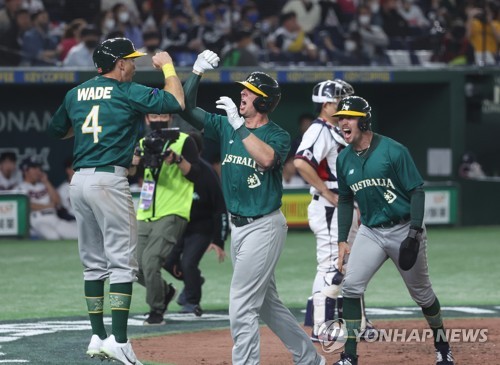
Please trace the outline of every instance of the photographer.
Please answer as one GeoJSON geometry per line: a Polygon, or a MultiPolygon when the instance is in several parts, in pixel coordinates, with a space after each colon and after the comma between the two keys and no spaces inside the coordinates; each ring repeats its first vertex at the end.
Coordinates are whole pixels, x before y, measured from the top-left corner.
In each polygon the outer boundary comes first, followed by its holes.
{"type": "Polygon", "coordinates": [[[138,282],[146,288],[146,301],[150,307],[149,317],[144,321],[144,325],[156,325],[165,324],[163,317],[169,303],[175,295],[175,288],[163,280],[161,274],[162,264],[174,246],[181,238],[189,220],[194,188],[193,179],[198,175],[200,170],[197,147],[193,139],[186,134],[173,129],[166,129],[172,120],[172,114],[158,115],[150,114],[145,117],[150,123],[152,132],[139,141],[139,146],[132,164],[137,165],[141,159],[145,167],[143,184],[137,213],[138,227],[138,247],[137,251],[139,267],[138,282]]]}

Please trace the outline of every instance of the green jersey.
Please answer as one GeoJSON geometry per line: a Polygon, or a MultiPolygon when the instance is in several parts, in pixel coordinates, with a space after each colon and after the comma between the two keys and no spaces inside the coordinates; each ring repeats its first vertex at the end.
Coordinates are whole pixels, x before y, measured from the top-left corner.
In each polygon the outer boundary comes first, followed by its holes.
{"type": "Polygon", "coordinates": [[[181,112],[181,107],[172,94],[159,89],[147,87],[133,82],[122,82],[103,76],[97,76],[72,89],[67,93],[63,102],[54,115],[49,125],[48,132],[56,138],[63,138],[72,126],[75,138],[73,156],[73,169],[111,165],[116,165],[128,168],[131,162],[140,127],[145,114],[150,113],[160,114],[181,112]]]}
{"type": "Polygon", "coordinates": [[[337,170],[339,190],[339,195],[343,197],[351,197],[357,202],[361,213],[361,222],[368,227],[374,227],[389,221],[397,221],[410,216],[410,192],[423,184],[423,180],[416,167],[408,149],[399,143],[385,136],[374,134],[369,150],[363,156],[358,156],[351,146],[347,146],[339,155],[337,162],[337,170]]]}
{"type": "Polygon", "coordinates": [[[280,207],[283,192],[282,177],[283,164],[290,148],[290,136],[286,131],[270,120],[267,124],[255,129],[249,129],[251,133],[270,146],[276,153],[280,163],[270,170],[261,171],[244,146],[240,137],[229,123],[226,116],[206,113],[204,123],[204,136],[220,143],[221,158],[222,184],[223,192],[227,207],[230,213],[242,216],[249,217],[271,213],[280,207]]]}

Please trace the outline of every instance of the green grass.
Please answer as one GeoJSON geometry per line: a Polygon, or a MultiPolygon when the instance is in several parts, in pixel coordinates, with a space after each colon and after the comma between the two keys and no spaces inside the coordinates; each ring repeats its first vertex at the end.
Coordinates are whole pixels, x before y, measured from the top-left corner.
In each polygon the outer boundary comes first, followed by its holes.
{"type": "MultiPolygon", "coordinates": [[[[0,282],[0,320],[84,315],[86,311],[83,295],[82,268],[78,257],[76,241],[31,241],[1,240],[0,245],[0,271],[2,278],[0,282]]],[[[443,305],[488,305],[500,303],[500,292],[498,288],[498,262],[500,255],[500,227],[476,227],[472,228],[433,228],[429,230],[428,252],[431,278],[435,291],[443,305]]],[[[314,237],[310,232],[290,232],[276,275],[280,296],[289,307],[303,307],[310,293],[316,266],[314,237]]],[[[203,288],[202,306],[206,309],[228,309],[228,293],[231,277],[231,266],[229,257],[221,265],[217,261],[213,252],[203,258],[201,268],[207,280],[203,288]]],[[[366,302],[370,306],[414,305],[392,263],[388,260],[367,287],[366,302]]],[[[139,285],[135,285],[132,309],[133,313],[144,313],[149,310],[144,302],[145,290],[139,285]]],[[[170,311],[179,310],[177,304],[171,303],[170,311]]],[[[181,288],[180,282],[173,282],[177,288],[181,288]]]]}

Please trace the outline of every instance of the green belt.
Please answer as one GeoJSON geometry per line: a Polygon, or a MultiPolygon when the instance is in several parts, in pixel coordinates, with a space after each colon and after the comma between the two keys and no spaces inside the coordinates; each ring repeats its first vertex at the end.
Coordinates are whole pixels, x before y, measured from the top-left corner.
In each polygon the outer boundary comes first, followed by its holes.
{"type": "MultiPolygon", "coordinates": [[[[106,165],[108,166],[101,166],[95,167],[95,172],[102,172],[115,173],[115,167],[110,165],[106,165]]],[[[77,171],[81,170],[79,169],[75,170],[77,171]]]]}

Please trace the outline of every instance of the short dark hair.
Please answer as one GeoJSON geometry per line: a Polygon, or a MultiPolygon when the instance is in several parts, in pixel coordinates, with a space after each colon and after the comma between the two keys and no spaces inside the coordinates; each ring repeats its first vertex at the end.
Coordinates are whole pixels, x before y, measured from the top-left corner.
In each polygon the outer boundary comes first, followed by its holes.
{"type": "Polygon", "coordinates": [[[6,160],[9,160],[13,162],[17,162],[17,155],[13,152],[7,151],[9,152],[3,152],[0,156],[0,163],[6,160]]]}

